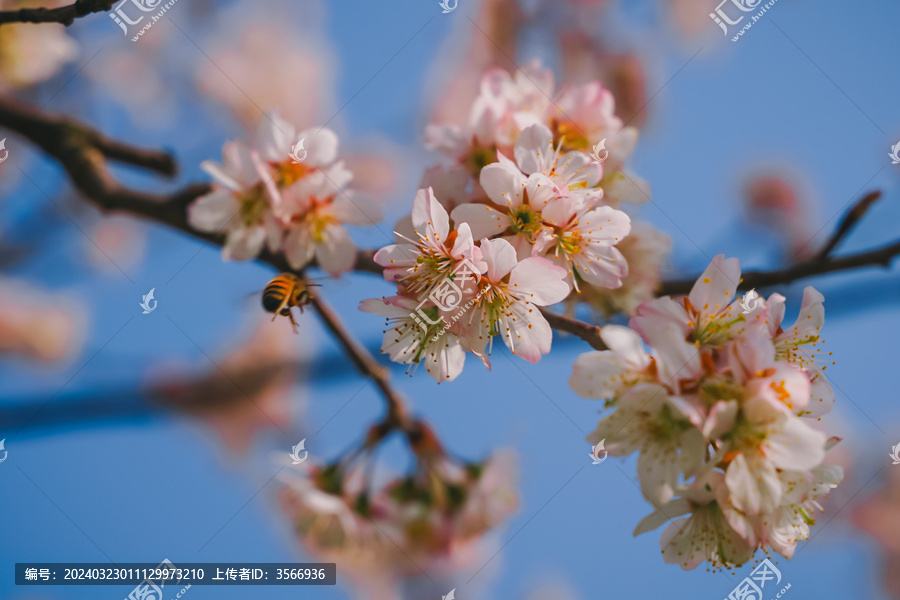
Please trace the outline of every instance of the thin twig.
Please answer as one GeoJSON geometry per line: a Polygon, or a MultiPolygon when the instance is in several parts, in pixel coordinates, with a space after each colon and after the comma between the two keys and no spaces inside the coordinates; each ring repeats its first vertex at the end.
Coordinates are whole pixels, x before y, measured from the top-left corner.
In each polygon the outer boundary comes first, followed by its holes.
{"type": "Polygon", "coordinates": [[[52,9],[44,8],[25,8],[14,10],[0,11],[0,25],[14,22],[27,23],[58,23],[68,26],[77,18],[96,12],[108,11],[116,0],[77,0],[74,4],[52,9]]]}
{"type": "MultiPolygon", "coordinates": [[[[747,271],[742,276],[742,289],[762,288],[786,284],[814,276],[873,266],[889,267],[893,259],[900,254],[900,240],[872,250],[824,260],[817,258],[810,259],[785,268],[768,271],[747,271]]],[[[681,295],[688,294],[696,281],[696,277],[690,279],[666,281],[661,286],[660,295],[681,295]]]]}
{"type": "Polygon", "coordinates": [[[372,381],[380,390],[388,405],[388,413],[385,419],[386,423],[397,429],[408,430],[412,427],[406,408],[405,400],[391,387],[387,367],[379,364],[370,353],[357,342],[348,332],[331,307],[319,297],[314,297],[311,303],[319,315],[326,328],[332,333],[346,353],[354,363],[359,372],[372,381]]]}
{"type": "Polygon", "coordinates": [[[881,190],[875,190],[867,194],[854,204],[854,205],[844,216],[829,240],[817,255],[818,259],[822,260],[826,259],[831,252],[862,218],[873,204],[881,198],[882,194],[881,190]]]}

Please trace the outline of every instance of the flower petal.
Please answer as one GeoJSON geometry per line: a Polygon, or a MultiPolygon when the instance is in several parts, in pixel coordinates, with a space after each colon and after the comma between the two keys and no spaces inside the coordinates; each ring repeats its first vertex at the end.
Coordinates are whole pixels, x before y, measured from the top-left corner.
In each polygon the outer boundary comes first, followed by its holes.
{"type": "Polygon", "coordinates": [[[428,243],[443,246],[449,234],[449,216],[444,208],[435,197],[431,188],[419,190],[414,201],[412,216],[412,222],[418,234],[423,237],[428,243]]]}
{"type": "Polygon", "coordinates": [[[529,362],[534,363],[538,362],[543,355],[550,352],[552,340],[552,330],[544,317],[534,305],[526,302],[514,302],[509,308],[509,314],[500,318],[500,331],[505,343],[512,353],[529,362]]]}
{"type": "Polygon", "coordinates": [[[491,282],[496,283],[501,281],[517,265],[516,252],[510,243],[503,239],[482,239],[480,245],[483,259],[487,266],[487,270],[485,276],[491,282]]]}
{"type": "Polygon", "coordinates": [[[516,142],[514,153],[516,161],[520,169],[527,175],[538,172],[543,172],[545,164],[549,162],[554,152],[553,147],[553,138],[551,130],[543,125],[534,125],[523,130],[516,142]]]}
{"type": "Polygon", "coordinates": [[[824,460],[827,437],[823,432],[813,429],[803,420],[793,417],[784,417],[779,426],[769,431],[766,438],[762,443],[763,451],[776,467],[784,469],[801,471],[812,469],[824,460]]]}
{"type": "Polygon", "coordinates": [[[434,378],[437,383],[452,381],[462,372],[465,360],[465,351],[462,347],[458,338],[453,335],[445,334],[427,347],[425,354],[425,369],[434,378]]]}
{"type": "Polygon", "coordinates": [[[323,241],[315,245],[315,254],[319,267],[331,275],[336,276],[352,269],[356,259],[356,248],[347,231],[339,225],[328,225],[323,233],[323,241]]]}
{"type": "Polygon", "coordinates": [[[605,344],[629,365],[636,369],[641,370],[649,366],[651,359],[644,350],[643,344],[640,337],[632,330],[623,326],[613,325],[609,325],[602,328],[600,335],[605,344]]]}
{"type": "Polygon", "coordinates": [[[521,205],[525,188],[526,178],[517,167],[509,162],[490,163],[482,169],[479,180],[482,187],[491,201],[500,206],[507,207],[516,207],[521,205]]]}
{"type": "Polygon", "coordinates": [[[320,167],[324,167],[329,165],[337,159],[339,142],[338,137],[333,131],[327,128],[311,128],[300,132],[295,136],[299,139],[305,139],[304,147],[307,152],[306,163],[312,166],[320,167]]]}
{"type": "Polygon", "coordinates": [[[530,257],[521,261],[511,269],[509,281],[509,294],[539,306],[546,306],[560,302],[568,296],[570,289],[567,283],[565,283],[566,270],[541,257],[530,257]]]}
{"type": "Polygon", "coordinates": [[[740,281],[740,264],[737,258],[724,259],[724,255],[720,254],[716,256],[694,285],[689,296],[689,300],[696,309],[706,314],[714,313],[731,303],[735,298],[735,292],[740,281]]]}
{"type": "Polygon", "coordinates": [[[194,201],[188,208],[188,220],[191,226],[201,231],[221,233],[238,213],[241,206],[230,190],[218,189],[194,201]]]}
{"type": "Polygon", "coordinates": [[[468,203],[457,207],[450,213],[455,224],[468,223],[474,239],[488,238],[501,233],[509,227],[509,217],[505,214],[498,211],[484,204],[468,203]]]}

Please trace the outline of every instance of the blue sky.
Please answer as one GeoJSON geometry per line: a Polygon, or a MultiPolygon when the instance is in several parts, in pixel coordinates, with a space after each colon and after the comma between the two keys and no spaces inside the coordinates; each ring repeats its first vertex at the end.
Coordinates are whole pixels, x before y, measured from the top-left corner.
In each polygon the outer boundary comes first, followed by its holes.
{"type": "MultiPolygon", "coordinates": [[[[149,227],[146,257],[123,277],[86,268],[73,253],[83,234],[67,225],[39,255],[16,268],[13,274],[74,295],[90,308],[89,336],[82,356],[66,372],[47,373],[22,364],[0,364],[0,414],[21,419],[12,429],[0,421],[10,458],[1,465],[0,594],[5,598],[122,598],[128,587],[50,587],[31,591],[12,585],[13,562],[140,562],[289,561],[306,559],[279,517],[270,486],[258,493],[277,469],[268,457],[308,435],[310,452],[328,458],[350,446],[382,411],[381,399],[353,370],[309,315],[297,342],[314,345],[317,363],[330,376],[316,377],[290,432],[261,440],[247,458],[230,456],[209,431],[193,422],[151,411],[143,398],[121,395],[122,415],[55,423],[52,416],[70,404],[132,387],[152,364],[176,358],[207,367],[202,352],[219,358],[246,336],[258,310],[240,299],[264,285],[271,273],[257,264],[222,264],[218,251],[170,231],[149,227]],[[156,285],[160,310],[145,316],[136,308],[141,294],[156,285]],[[32,424],[19,432],[22,415],[50,400],[32,424]]],[[[739,257],[746,268],[776,268],[780,263],[767,236],[742,226],[739,198],[746,176],[773,166],[803,173],[817,208],[812,230],[826,237],[849,202],[868,189],[883,188],[885,197],[837,252],[857,251],[894,241],[900,219],[896,168],[886,155],[900,137],[895,27],[900,7],[886,0],[857,3],[780,0],[737,44],[714,35],[691,41],[676,40],[640,1],[630,8],[619,33],[648,60],[648,118],[631,166],[653,186],[653,201],[639,215],[672,236],[671,274],[696,274],[718,253],[739,257]]],[[[459,380],[439,387],[422,371],[411,378],[394,369],[394,382],[457,455],[475,458],[506,445],[520,452],[522,508],[494,540],[501,553],[469,584],[470,573],[428,592],[436,598],[455,585],[458,598],[521,598],[546,581],[565,580],[578,598],[724,598],[744,574],[685,572],[660,560],[657,531],[634,539],[630,531],[650,509],[635,484],[635,457],[590,467],[584,435],[596,425],[599,403],[580,399],[567,386],[572,364],[586,345],[557,335],[553,352],[533,367],[496,346],[492,372],[470,358],[459,380]]],[[[347,0],[325,9],[325,34],[338,54],[337,105],[350,101],[333,125],[347,138],[377,135],[410,149],[411,163],[382,230],[411,205],[420,169],[437,158],[415,150],[423,119],[423,81],[453,24],[473,14],[462,0],[458,11],[442,16],[436,2],[380,3],[347,0]],[[418,36],[397,52],[427,22],[418,36]]],[[[900,414],[891,370],[885,368],[900,327],[900,281],[896,267],[806,280],[776,289],[790,299],[789,320],[795,313],[805,285],[814,285],[826,295],[826,342],[839,362],[831,375],[838,395],[834,412],[823,421],[855,462],[836,507],[877,490],[890,446],[900,441],[900,414]]],[[[175,131],[136,130],[123,113],[86,81],[72,80],[48,106],[102,125],[110,135],[176,150],[187,181],[200,178],[199,161],[217,157],[222,141],[240,130],[199,97],[175,104],[175,131]]],[[[847,597],[881,598],[876,547],[842,520],[849,509],[825,515],[792,561],[778,561],[794,598],[847,597]]],[[[380,345],[381,320],[357,311],[358,300],[390,292],[380,279],[358,274],[345,283],[326,283],[321,292],[370,349],[380,345]]],[[[97,15],[71,28],[84,45],[84,57],[131,42],[109,34],[107,18],[97,15]]],[[[0,216],[9,223],[29,215],[45,198],[26,182],[6,191],[0,216]]],[[[66,187],[57,166],[36,158],[23,167],[52,197],[66,187]]],[[[241,588],[194,587],[189,598],[246,598],[241,588]]],[[[205,21],[183,0],[176,7],[201,40],[205,21]]],[[[346,598],[346,587],[304,589],[306,598],[346,598]]],[[[268,599],[298,597],[292,588],[270,587],[253,595],[268,599]]],[[[375,229],[358,235],[361,246],[382,244],[383,236],[375,229]]],[[[185,43],[167,51],[200,61],[197,47],[185,43]]],[[[554,65],[554,56],[524,53],[519,64],[537,56],[554,65]]],[[[185,72],[170,64],[173,87],[185,72]]],[[[401,451],[393,446],[384,458],[394,461],[401,451]]],[[[134,178],[139,185],[157,185],[153,178],[134,178]]]]}

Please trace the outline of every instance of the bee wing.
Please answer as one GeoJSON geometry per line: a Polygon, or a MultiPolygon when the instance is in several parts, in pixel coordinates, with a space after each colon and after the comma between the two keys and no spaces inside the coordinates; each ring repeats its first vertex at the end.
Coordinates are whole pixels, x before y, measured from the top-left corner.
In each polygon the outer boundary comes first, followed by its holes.
{"type": "Polygon", "coordinates": [[[241,299],[241,304],[249,306],[253,302],[259,302],[260,299],[264,290],[265,289],[261,289],[245,294],[241,299]]]}

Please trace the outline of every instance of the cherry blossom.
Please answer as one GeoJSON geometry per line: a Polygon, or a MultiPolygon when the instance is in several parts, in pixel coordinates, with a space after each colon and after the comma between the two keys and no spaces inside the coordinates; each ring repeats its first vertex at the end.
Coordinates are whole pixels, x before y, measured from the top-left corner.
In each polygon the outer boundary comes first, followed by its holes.
{"type": "Polygon", "coordinates": [[[88,313],[82,302],[71,294],[55,293],[35,289],[21,281],[0,276],[0,359],[15,356],[58,366],[67,366],[81,353],[85,338],[88,313]]]}
{"type": "Polygon", "coordinates": [[[670,524],[660,539],[664,560],[690,570],[707,560],[712,568],[735,567],[751,559],[757,549],[772,550],[790,559],[798,540],[807,539],[814,511],[822,509],[816,500],[841,482],[841,468],[824,464],[831,443],[825,434],[812,426],[813,386],[825,391],[824,373],[814,369],[816,354],[799,350],[817,342],[824,321],[823,296],[810,287],[806,290],[797,325],[783,331],[784,298],[775,294],[746,315],[734,298],[741,271],[738,260],[716,256],[686,297],[652,299],[640,305],[628,328],[607,325],[601,335],[609,350],[581,355],[574,367],[570,385],[582,397],[604,399],[610,412],[586,439],[591,445],[603,440],[610,456],[624,456],[638,451],[638,473],[643,494],[659,509],[640,523],[634,534],[655,529],[671,519],[691,514],[670,524]]]}
{"type": "Polygon", "coordinates": [[[615,102],[611,93],[598,82],[567,87],[556,93],[553,73],[536,61],[531,61],[513,75],[501,69],[490,69],[482,78],[479,95],[473,103],[466,128],[451,124],[431,124],[426,129],[426,145],[452,158],[475,176],[487,165],[496,161],[496,152],[508,155],[522,133],[530,127],[539,124],[546,127],[554,144],[565,153],[572,151],[589,152],[594,145],[606,139],[610,163],[618,171],[633,149],[637,139],[636,129],[624,125],[615,114],[615,102]]]}
{"type": "Polygon", "coordinates": [[[481,204],[463,204],[456,207],[452,214],[454,221],[469,223],[475,237],[502,235],[514,246],[520,259],[532,255],[545,256],[567,269],[569,285],[577,289],[581,280],[605,287],[619,287],[628,272],[627,260],[614,246],[625,238],[630,230],[630,219],[625,213],[607,206],[594,207],[602,197],[602,190],[595,187],[601,170],[587,156],[579,152],[572,152],[562,156],[553,148],[550,130],[542,125],[533,125],[524,131],[515,146],[516,163],[501,155],[498,162],[487,166],[481,172],[481,185],[490,200],[497,208],[481,204]]]}
{"type": "Polygon", "coordinates": [[[337,563],[340,569],[366,589],[367,597],[385,599],[399,597],[395,589],[400,580],[430,569],[441,570],[448,565],[458,568],[472,563],[479,553],[473,551],[488,533],[500,526],[518,508],[516,459],[511,451],[501,450],[481,461],[468,463],[449,458],[426,425],[416,424],[422,428],[420,441],[412,444],[415,465],[414,472],[379,483],[366,476],[367,464],[307,464],[286,466],[279,476],[284,486],[279,492],[284,512],[295,524],[300,541],[317,560],[337,563]]]}
{"type": "Polygon", "coordinates": [[[374,257],[374,261],[385,268],[384,275],[386,280],[397,283],[409,295],[426,294],[452,274],[462,260],[481,270],[480,252],[475,246],[469,224],[463,223],[456,229],[451,231],[449,216],[430,188],[418,191],[413,205],[412,224],[417,240],[408,239],[381,249],[374,257]]]}
{"type": "Polygon", "coordinates": [[[667,255],[671,250],[671,240],[669,236],[644,222],[632,221],[630,233],[614,247],[623,255],[629,271],[622,279],[622,285],[615,288],[585,284],[580,286],[581,294],[576,299],[599,311],[603,316],[608,317],[621,313],[633,316],[640,305],[654,297],[656,291],[662,280],[661,271],[667,255]]]}
{"type": "MultiPolygon", "coordinates": [[[[821,330],[824,325],[824,296],[812,287],[807,285],[804,292],[800,313],[795,324],[786,330],[782,329],[785,308],[784,297],[779,294],[773,294],[765,301],[768,311],[769,329],[772,334],[777,357],[798,366],[808,374],[811,382],[810,401],[804,414],[816,418],[831,411],[834,401],[834,393],[825,376],[825,371],[828,365],[819,363],[824,361],[820,356],[823,351],[821,347],[821,330]]],[[[828,352],[826,356],[831,356],[833,352],[828,352]]]]}
{"type": "Polygon", "coordinates": [[[480,357],[484,357],[485,349],[495,336],[500,335],[510,351],[527,361],[534,363],[551,350],[552,330],[538,308],[559,302],[569,294],[569,287],[564,281],[566,271],[545,258],[531,257],[517,262],[515,248],[504,239],[481,239],[480,248],[487,269],[483,276],[480,298],[471,312],[471,317],[461,322],[465,347],[480,357]]]}
{"type": "Polygon", "coordinates": [[[270,176],[258,153],[241,142],[233,141],[224,144],[222,164],[206,161],[200,166],[214,178],[216,185],[213,192],[199,198],[189,206],[188,217],[191,226],[201,231],[213,233],[226,232],[226,241],[223,247],[224,259],[246,260],[255,258],[266,245],[273,252],[280,247],[282,234],[280,222],[275,213],[275,206],[278,201],[277,193],[272,189],[270,176]]]}
{"type": "Polygon", "coordinates": [[[630,219],[625,213],[607,206],[589,210],[585,204],[561,197],[547,205],[541,214],[548,226],[541,231],[534,247],[534,254],[546,257],[567,270],[567,282],[580,292],[579,280],[601,288],[620,288],[628,274],[629,266],[625,257],[614,245],[626,239],[631,229],[630,219]]]}
{"type": "Polygon", "coordinates": [[[218,185],[212,193],[198,199],[189,207],[189,222],[197,229],[213,233],[228,232],[223,252],[226,258],[245,260],[256,257],[266,246],[270,252],[282,252],[293,269],[301,269],[315,259],[319,267],[334,276],[352,269],[356,259],[356,248],[344,224],[365,225],[376,223],[380,211],[369,203],[365,212],[353,199],[352,192],[345,189],[351,183],[352,175],[338,158],[338,138],[330,129],[322,128],[299,131],[276,112],[269,113],[261,122],[254,149],[240,142],[228,142],[223,151],[223,166],[206,161],[202,167],[214,177],[218,185]],[[305,144],[300,161],[293,159],[290,150],[302,140],[305,144]]]}
{"type": "Polygon", "coordinates": [[[635,536],[654,529],[672,520],[661,536],[660,543],[664,561],[669,564],[678,564],[685,570],[692,570],[705,561],[714,569],[739,566],[751,560],[756,548],[728,523],[716,498],[724,483],[722,473],[712,472],[682,489],[680,496],[660,506],[640,522],[633,532],[635,536]]]}
{"type": "Polygon", "coordinates": [[[485,165],[496,161],[496,150],[509,150],[524,127],[536,121],[534,115],[544,114],[549,104],[554,85],[552,72],[544,68],[536,61],[531,61],[514,75],[497,68],[488,70],[482,78],[479,95],[473,103],[466,128],[454,124],[440,125],[434,124],[427,126],[425,136],[426,146],[438,150],[467,167],[476,176],[485,165]]]}
{"type": "Polygon", "coordinates": [[[416,300],[402,296],[389,298],[363,300],[360,304],[360,310],[386,317],[386,327],[381,351],[388,354],[392,361],[415,366],[424,360],[426,371],[439,383],[453,380],[461,373],[465,360],[465,352],[457,335],[447,331],[446,324],[440,316],[437,307],[431,306],[422,308],[416,300]]]}

